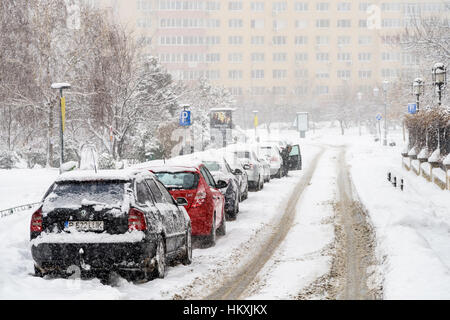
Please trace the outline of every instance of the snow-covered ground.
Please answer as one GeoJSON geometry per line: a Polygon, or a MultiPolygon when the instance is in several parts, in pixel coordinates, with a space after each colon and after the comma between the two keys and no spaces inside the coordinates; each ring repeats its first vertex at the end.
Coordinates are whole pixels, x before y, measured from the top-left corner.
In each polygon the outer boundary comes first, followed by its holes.
{"type": "MultiPolygon", "coordinates": [[[[219,239],[215,247],[206,249],[193,249],[193,264],[189,266],[178,265],[169,269],[168,276],[164,279],[156,279],[144,284],[132,284],[121,278],[115,286],[102,285],[99,280],[41,279],[33,276],[33,265],[29,243],[29,225],[31,210],[0,219],[0,290],[0,299],[150,299],[162,299],[202,297],[220,281],[222,276],[237,269],[246,262],[249,252],[257,249],[260,235],[270,231],[270,224],[284,209],[293,189],[302,177],[302,172],[290,172],[290,177],[271,180],[260,193],[250,192],[249,199],[240,204],[240,212],[236,221],[227,223],[227,234],[219,239]]],[[[38,201],[56,175],[53,171],[48,171],[47,175],[42,174],[40,186],[36,184],[34,190],[26,192],[38,195],[38,201]]],[[[308,166],[310,161],[317,154],[319,147],[305,147],[304,166],[308,166]]],[[[20,199],[20,185],[14,185],[16,180],[8,177],[8,183],[19,193],[14,196],[20,199]]],[[[34,170],[28,170],[28,176],[34,176],[34,170]]],[[[8,171],[8,175],[13,176],[14,171],[8,171]]],[[[21,179],[20,184],[27,183],[21,179]]],[[[35,200],[28,197],[26,201],[35,200]]],[[[1,202],[0,207],[6,207],[1,202]]]]}
{"type": "MultiPolygon", "coordinates": [[[[357,196],[366,209],[376,234],[376,251],[378,263],[374,270],[368,270],[376,276],[375,282],[383,282],[383,299],[450,299],[450,191],[444,191],[411,172],[402,169],[400,154],[403,148],[401,132],[390,133],[391,140],[397,141],[397,147],[383,147],[369,135],[358,136],[357,129],[346,132],[345,136],[340,135],[339,128],[316,129],[315,133],[309,132],[306,139],[299,140],[298,133],[283,133],[279,135],[290,141],[301,141],[304,168],[308,167],[321,148],[326,149],[308,186],[296,206],[296,214],[292,228],[276,252],[261,271],[247,293],[249,299],[295,299],[302,289],[329,272],[332,258],[330,246],[334,240],[333,217],[333,203],[336,199],[337,153],[335,146],[345,147],[351,175],[357,196]],[[405,190],[395,189],[387,180],[388,170],[405,180],[405,190]]],[[[291,172],[288,178],[274,179],[260,192],[251,192],[248,200],[241,203],[241,211],[236,221],[227,223],[227,235],[218,239],[216,247],[205,249],[194,249],[192,265],[170,267],[167,279],[157,279],[144,284],[133,284],[121,279],[113,286],[103,285],[97,280],[40,279],[32,276],[33,268],[29,244],[29,220],[32,212],[28,211],[0,219],[0,299],[170,299],[177,298],[188,299],[204,297],[233,272],[244,266],[265,235],[272,231],[271,226],[285,209],[287,201],[305,172],[291,172]]],[[[0,170],[0,209],[40,200],[46,189],[58,174],[57,170],[0,170]]]]}

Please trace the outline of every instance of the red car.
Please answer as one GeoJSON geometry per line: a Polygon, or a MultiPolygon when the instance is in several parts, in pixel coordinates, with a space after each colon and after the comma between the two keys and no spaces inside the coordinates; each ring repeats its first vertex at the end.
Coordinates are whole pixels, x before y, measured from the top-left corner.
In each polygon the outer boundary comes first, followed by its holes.
{"type": "Polygon", "coordinates": [[[170,165],[158,166],[153,166],[149,168],[167,188],[174,199],[180,204],[184,205],[191,219],[192,231],[192,235],[204,239],[209,246],[214,246],[216,239],[216,235],[224,235],[226,232],[226,222],[224,214],[225,198],[218,189],[227,188],[227,182],[220,180],[216,182],[211,174],[203,164],[199,164],[194,166],[174,166],[170,165]]]}

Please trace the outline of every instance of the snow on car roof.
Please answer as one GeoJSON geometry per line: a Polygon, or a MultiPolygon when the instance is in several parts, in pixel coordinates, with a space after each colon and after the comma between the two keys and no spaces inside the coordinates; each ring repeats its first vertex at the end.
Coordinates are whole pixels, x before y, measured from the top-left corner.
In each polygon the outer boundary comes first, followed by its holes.
{"type": "Polygon", "coordinates": [[[68,172],[62,174],[57,178],[55,182],[81,181],[105,181],[122,180],[127,181],[131,180],[136,176],[140,175],[144,175],[153,176],[150,172],[140,169],[126,169],[122,170],[99,170],[96,172],[93,170],[80,170],[68,172]]]}

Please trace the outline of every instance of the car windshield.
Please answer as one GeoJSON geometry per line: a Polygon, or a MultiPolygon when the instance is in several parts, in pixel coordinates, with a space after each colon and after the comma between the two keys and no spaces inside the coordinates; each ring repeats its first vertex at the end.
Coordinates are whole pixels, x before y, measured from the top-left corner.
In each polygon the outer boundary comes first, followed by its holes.
{"type": "Polygon", "coordinates": [[[222,171],[222,167],[220,163],[215,161],[204,161],[203,163],[207,168],[210,171],[222,171]]]}
{"type": "Polygon", "coordinates": [[[116,207],[120,208],[123,204],[125,192],[125,181],[92,181],[78,182],[59,182],[54,185],[53,189],[45,199],[43,204],[47,211],[56,208],[79,207],[85,205],[105,205],[109,207],[116,207]]]}
{"type": "Polygon", "coordinates": [[[171,190],[176,189],[183,189],[187,190],[196,189],[198,185],[199,178],[197,173],[191,172],[178,172],[174,173],[168,172],[159,172],[155,174],[161,182],[165,185],[167,189],[171,190]]]}

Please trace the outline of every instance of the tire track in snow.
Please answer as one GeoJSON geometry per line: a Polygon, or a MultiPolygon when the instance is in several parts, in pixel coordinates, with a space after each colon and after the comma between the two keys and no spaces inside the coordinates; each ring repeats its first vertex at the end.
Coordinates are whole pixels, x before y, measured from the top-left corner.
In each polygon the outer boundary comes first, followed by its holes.
{"type": "Polygon", "coordinates": [[[309,184],[315,171],[320,158],[324,153],[325,149],[321,148],[321,150],[311,162],[312,165],[308,169],[301,181],[296,186],[293,193],[288,202],[285,212],[279,221],[278,225],[275,226],[271,236],[260,246],[261,249],[255,253],[253,258],[239,270],[235,276],[225,282],[221,287],[205,298],[207,300],[236,300],[241,298],[241,296],[251,284],[256,276],[266,263],[272,256],[275,251],[285,238],[291,228],[293,222],[296,214],[296,205],[301,195],[309,184]]]}

